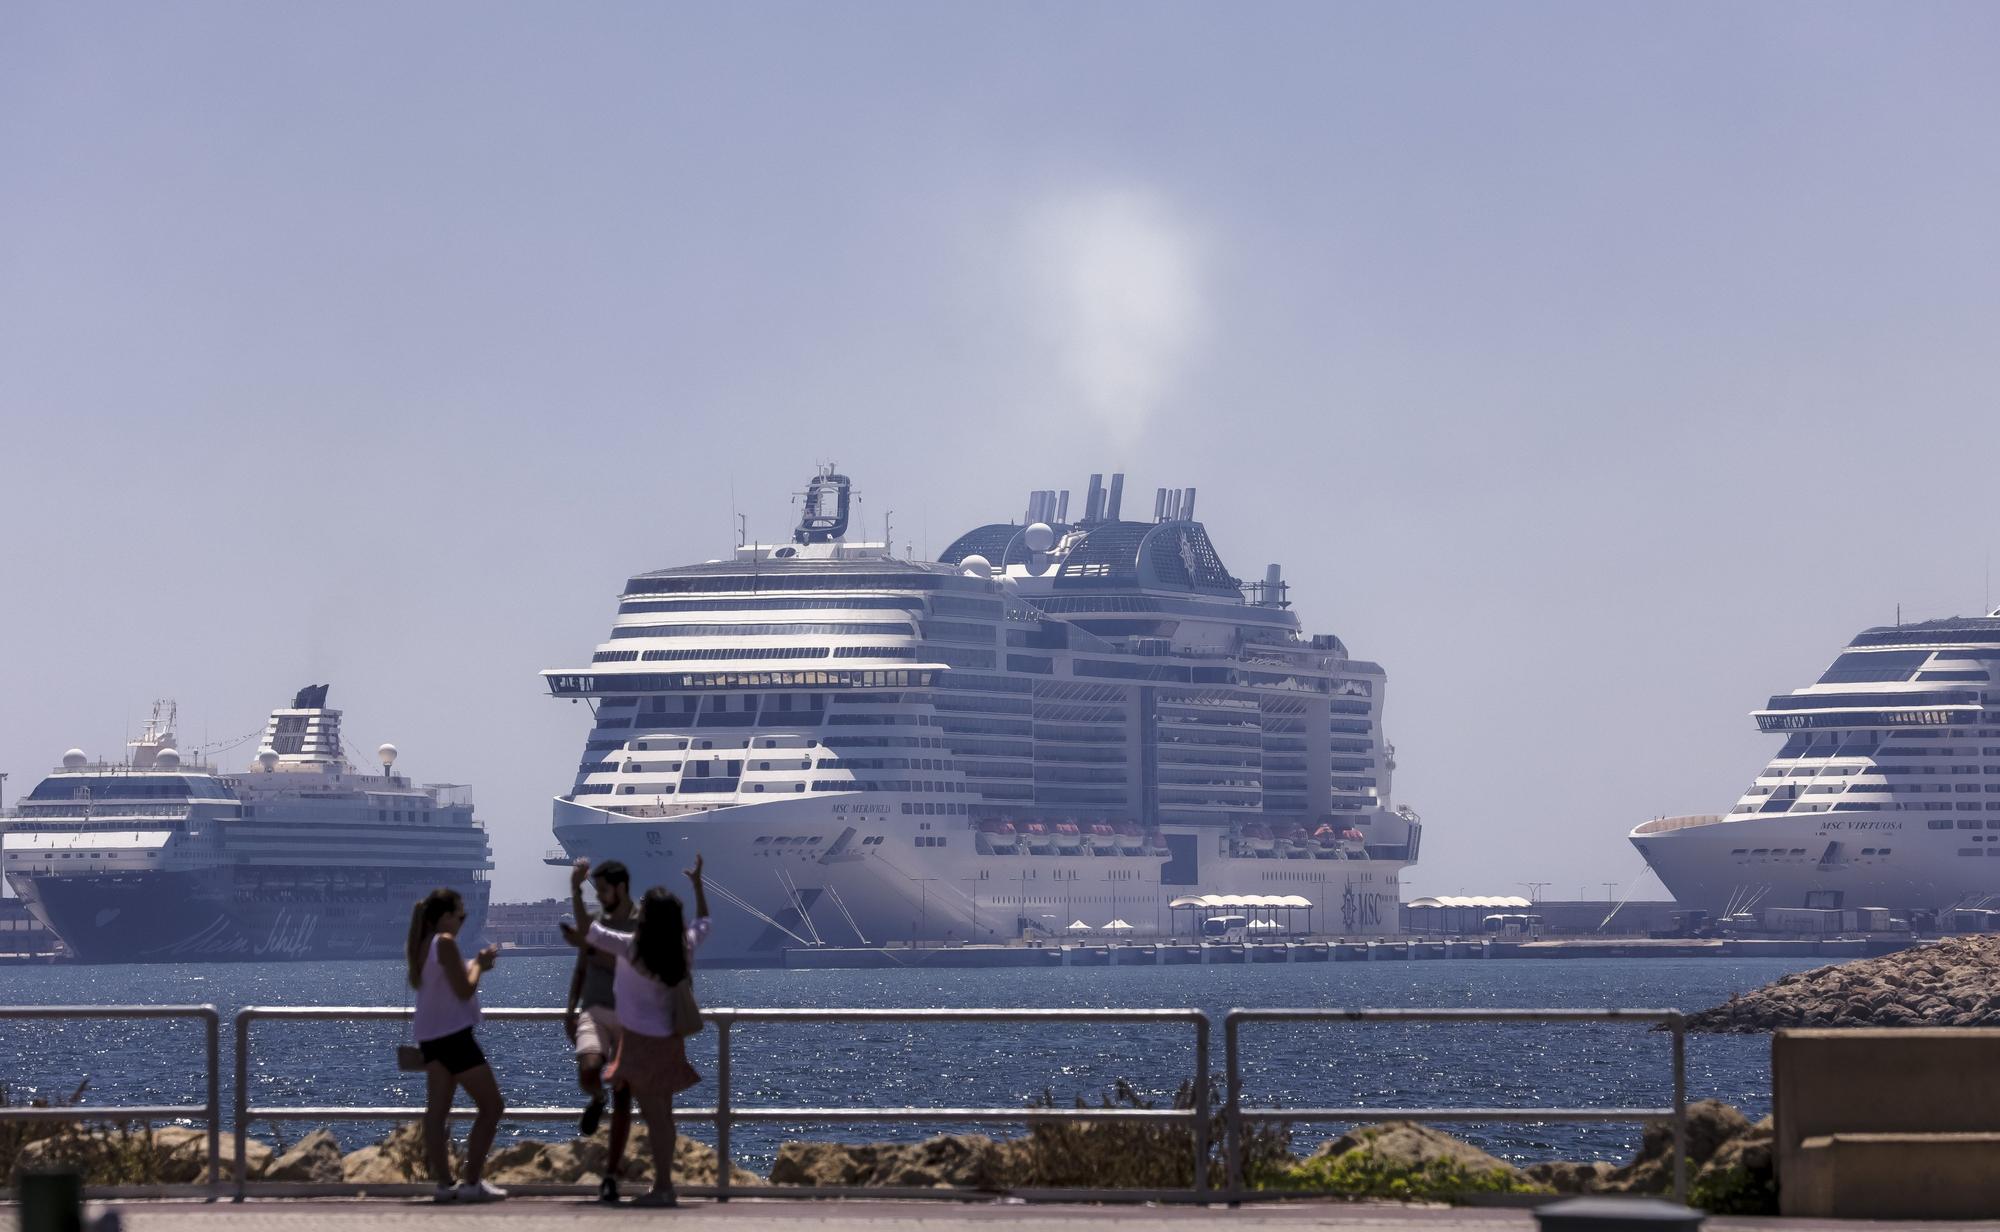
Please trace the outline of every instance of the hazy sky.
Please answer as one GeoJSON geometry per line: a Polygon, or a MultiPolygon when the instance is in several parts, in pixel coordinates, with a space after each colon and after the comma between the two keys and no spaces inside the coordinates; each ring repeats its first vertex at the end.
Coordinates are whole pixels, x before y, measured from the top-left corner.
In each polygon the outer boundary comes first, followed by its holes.
{"type": "Polygon", "coordinates": [[[1283,561],[1304,622],[1387,666],[1397,795],[1428,823],[1413,892],[1512,892],[1532,878],[1564,897],[1639,873],[1624,832],[1652,814],[1725,810],[1776,746],[1745,715],[1768,694],[1805,684],[1861,626],[1978,610],[1986,599],[2000,356],[2000,10],[1988,5],[1624,5],[802,4],[0,6],[0,762],[10,803],[72,745],[113,755],[156,696],[180,700],[184,746],[245,734],[304,683],[329,681],[357,748],[393,739],[415,778],[474,783],[507,899],[554,893],[548,799],[569,786],[588,715],[545,696],[537,670],[586,663],[629,573],[726,553],[734,505],[765,540],[785,533],[792,493],[822,459],[856,476],[870,524],[935,550],[969,525],[1019,515],[1027,492],[1121,469],[1147,511],[1155,486],[1192,484],[1226,563],[1242,577],[1283,561]]]}

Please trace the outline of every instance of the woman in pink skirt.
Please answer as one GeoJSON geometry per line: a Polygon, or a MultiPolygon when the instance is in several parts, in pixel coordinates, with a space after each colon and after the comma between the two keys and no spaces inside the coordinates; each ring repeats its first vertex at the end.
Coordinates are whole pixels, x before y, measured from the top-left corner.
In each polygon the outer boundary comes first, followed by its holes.
{"type": "Polygon", "coordinates": [[[698,854],[693,868],[685,870],[693,886],[696,919],[687,925],[681,900],[661,887],[648,888],[640,902],[635,928],[628,932],[586,919],[563,927],[565,939],[576,945],[588,944],[616,956],[614,990],[620,1028],[617,1054],[603,1072],[606,1083],[629,1089],[649,1128],[655,1171],[652,1189],[635,1200],[635,1205],[677,1206],[672,1176],[675,1141],[672,1112],[673,1096],[700,1081],[687,1059],[683,1037],[699,1029],[699,1022],[676,1022],[673,988],[692,978],[692,953],[707,938],[711,923],[702,878],[702,860],[698,854]]]}

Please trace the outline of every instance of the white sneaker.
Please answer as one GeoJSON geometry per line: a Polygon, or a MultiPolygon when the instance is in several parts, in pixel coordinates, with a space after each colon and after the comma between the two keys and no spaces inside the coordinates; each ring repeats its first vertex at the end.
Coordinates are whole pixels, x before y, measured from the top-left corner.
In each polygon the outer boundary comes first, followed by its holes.
{"type": "Polygon", "coordinates": [[[440,1184],[435,1187],[433,1199],[434,1203],[447,1203],[456,1201],[459,1195],[457,1187],[450,1184],[440,1184]]]}
{"type": "Polygon", "coordinates": [[[475,1183],[460,1183],[456,1188],[457,1199],[462,1202],[471,1203],[481,1203],[503,1201],[508,1197],[508,1191],[483,1179],[475,1183]]]}

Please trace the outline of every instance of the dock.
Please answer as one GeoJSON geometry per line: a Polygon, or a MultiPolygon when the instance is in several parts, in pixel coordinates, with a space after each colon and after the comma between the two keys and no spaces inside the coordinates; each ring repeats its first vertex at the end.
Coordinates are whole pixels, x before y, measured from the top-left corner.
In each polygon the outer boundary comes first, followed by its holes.
{"type": "Polygon", "coordinates": [[[1462,960],[1617,958],[1811,958],[1838,961],[1883,955],[1926,943],[1905,935],[1841,938],[1746,939],[1567,938],[1540,940],[1458,940],[1415,938],[1228,943],[1142,942],[924,946],[814,947],[785,950],[784,967],[812,970],[918,967],[951,968],[1022,968],[1462,960]]]}

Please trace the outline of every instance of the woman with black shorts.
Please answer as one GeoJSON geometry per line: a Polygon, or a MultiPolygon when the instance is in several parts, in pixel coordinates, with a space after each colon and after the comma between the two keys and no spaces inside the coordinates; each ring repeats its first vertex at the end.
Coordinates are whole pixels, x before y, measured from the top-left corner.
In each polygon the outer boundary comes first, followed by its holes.
{"type": "Polygon", "coordinates": [[[414,907],[406,947],[409,984],[417,990],[412,1030],[426,1065],[427,1095],[424,1126],[426,1157],[436,1185],[434,1201],[490,1202],[505,1199],[506,1191],[481,1178],[504,1106],[495,1078],[473,1033],[481,1017],[476,988],[483,974],[492,969],[498,949],[490,944],[469,961],[462,958],[455,939],[467,916],[461,896],[454,890],[439,887],[414,907]],[[448,1147],[449,1113],[455,1090],[461,1086],[475,1103],[476,1116],[468,1137],[462,1179],[456,1187],[451,1184],[448,1147]]]}

